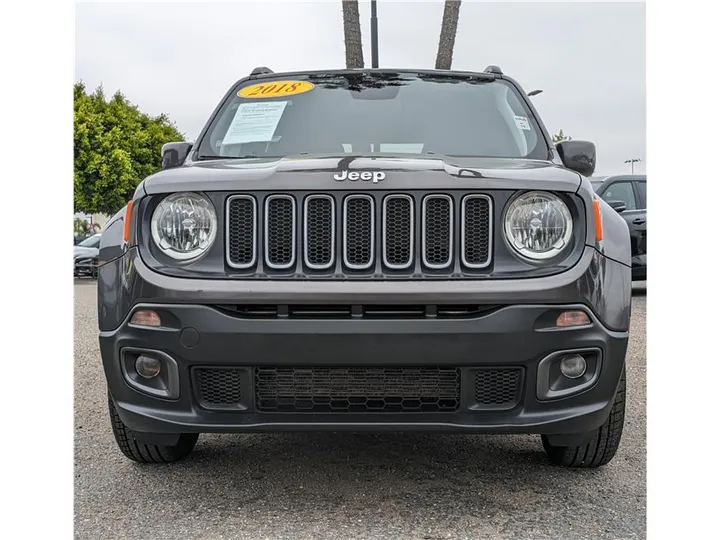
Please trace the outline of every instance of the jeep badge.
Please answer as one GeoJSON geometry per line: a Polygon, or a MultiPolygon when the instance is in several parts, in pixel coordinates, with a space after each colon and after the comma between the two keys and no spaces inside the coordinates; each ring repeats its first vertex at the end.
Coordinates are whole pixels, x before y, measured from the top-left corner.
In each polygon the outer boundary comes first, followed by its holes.
{"type": "Polygon", "coordinates": [[[385,179],[386,174],[382,171],[368,172],[370,171],[359,172],[355,171],[351,172],[344,170],[334,176],[335,181],[346,181],[344,180],[355,181],[359,180],[366,181],[372,181],[372,183],[377,183],[385,179]]]}

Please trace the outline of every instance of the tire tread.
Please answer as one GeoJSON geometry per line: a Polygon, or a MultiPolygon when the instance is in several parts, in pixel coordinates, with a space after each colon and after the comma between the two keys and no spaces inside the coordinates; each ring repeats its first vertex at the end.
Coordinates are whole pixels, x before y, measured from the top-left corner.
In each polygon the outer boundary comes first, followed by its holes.
{"type": "Polygon", "coordinates": [[[595,468],[605,465],[612,460],[618,449],[622,435],[624,423],[626,395],[626,377],[624,367],[610,413],[605,423],[600,427],[587,444],[567,447],[551,445],[545,435],[542,436],[542,444],[551,462],[556,465],[574,468],[595,468]]]}
{"type": "Polygon", "coordinates": [[[138,442],[120,418],[114,405],[112,397],[108,394],[108,405],[112,430],[117,444],[122,453],[129,459],[139,463],[148,464],[166,464],[181,460],[189,455],[198,440],[198,434],[182,434],[177,444],[172,446],[160,445],[150,445],[138,442]]]}

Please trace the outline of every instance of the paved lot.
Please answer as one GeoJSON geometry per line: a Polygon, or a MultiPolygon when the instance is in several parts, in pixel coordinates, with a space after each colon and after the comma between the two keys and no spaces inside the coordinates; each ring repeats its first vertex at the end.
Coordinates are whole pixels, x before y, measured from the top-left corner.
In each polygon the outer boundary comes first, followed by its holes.
{"type": "Polygon", "coordinates": [[[624,437],[615,460],[603,469],[592,471],[564,470],[547,465],[538,436],[520,436],[319,434],[307,435],[203,435],[190,459],[179,464],[159,467],[141,466],[126,460],[117,449],[108,424],[105,386],[97,343],[95,282],[77,281],[75,287],[75,501],[76,539],[214,539],[395,538],[429,540],[471,538],[553,539],[644,538],[646,511],[646,425],[645,402],[646,358],[645,327],[646,302],[644,284],[635,290],[628,362],[628,407],[624,437]]]}

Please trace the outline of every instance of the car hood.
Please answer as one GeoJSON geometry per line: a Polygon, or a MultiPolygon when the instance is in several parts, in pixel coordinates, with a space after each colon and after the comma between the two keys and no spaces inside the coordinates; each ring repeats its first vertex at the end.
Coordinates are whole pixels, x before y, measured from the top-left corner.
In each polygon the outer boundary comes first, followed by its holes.
{"type": "Polygon", "coordinates": [[[90,247],[86,247],[74,246],[74,258],[85,257],[93,257],[98,256],[99,252],[98,248],[90,247]]]}
{"type": "Polygon", "coordinates": [[[548,161],[518,159],[443,157],[434,156],[420,157],[400,157],[340,155],[336,156],[291,156],[280,158],[224,159],[189,163],[181,167],[162,171],[146,178],[142,185],[147,194],[154,194],[190,190],[213,191],[253,190],[378,189],[538,189],[575,192],[582,180],[579,174],[548,161]],[[375,182],[371,179],[342,179],[342,171],[357,172],[384,172],[383,178],[375,182]]]}

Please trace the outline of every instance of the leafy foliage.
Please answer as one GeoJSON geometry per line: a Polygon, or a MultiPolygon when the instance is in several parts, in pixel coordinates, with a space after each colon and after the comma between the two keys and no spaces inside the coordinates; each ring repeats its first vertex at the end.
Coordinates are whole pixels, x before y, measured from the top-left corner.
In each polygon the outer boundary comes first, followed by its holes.
{"type": "Polygon", "coordinates": [[[553,135],[552,138],[554,144],[556,144],[560,142],[568,140],[572,140],[572,137],[567,136],[564,134],[562,129],[560,129],[558,133],[553,135]]]}
{"type": "Polygon", "coordinates": [[[160,169],[161,161],[160,149],[165,142],[184,140],[183,136],[165,115],[153,117],[141,112],[118,91],[108,102],[101,86],[91,94],[86,93],[84,84],[77,82],[74,86],[74,208],[75,212],[114,214],[128,201],[140,181],[160,169]]]}
{"type": "Polygon", "coordinates": [[[90,232],[90,227],[88,221],[80,218],[74,218],[74,232],[78,234],[86,235],[90,232]]]}

